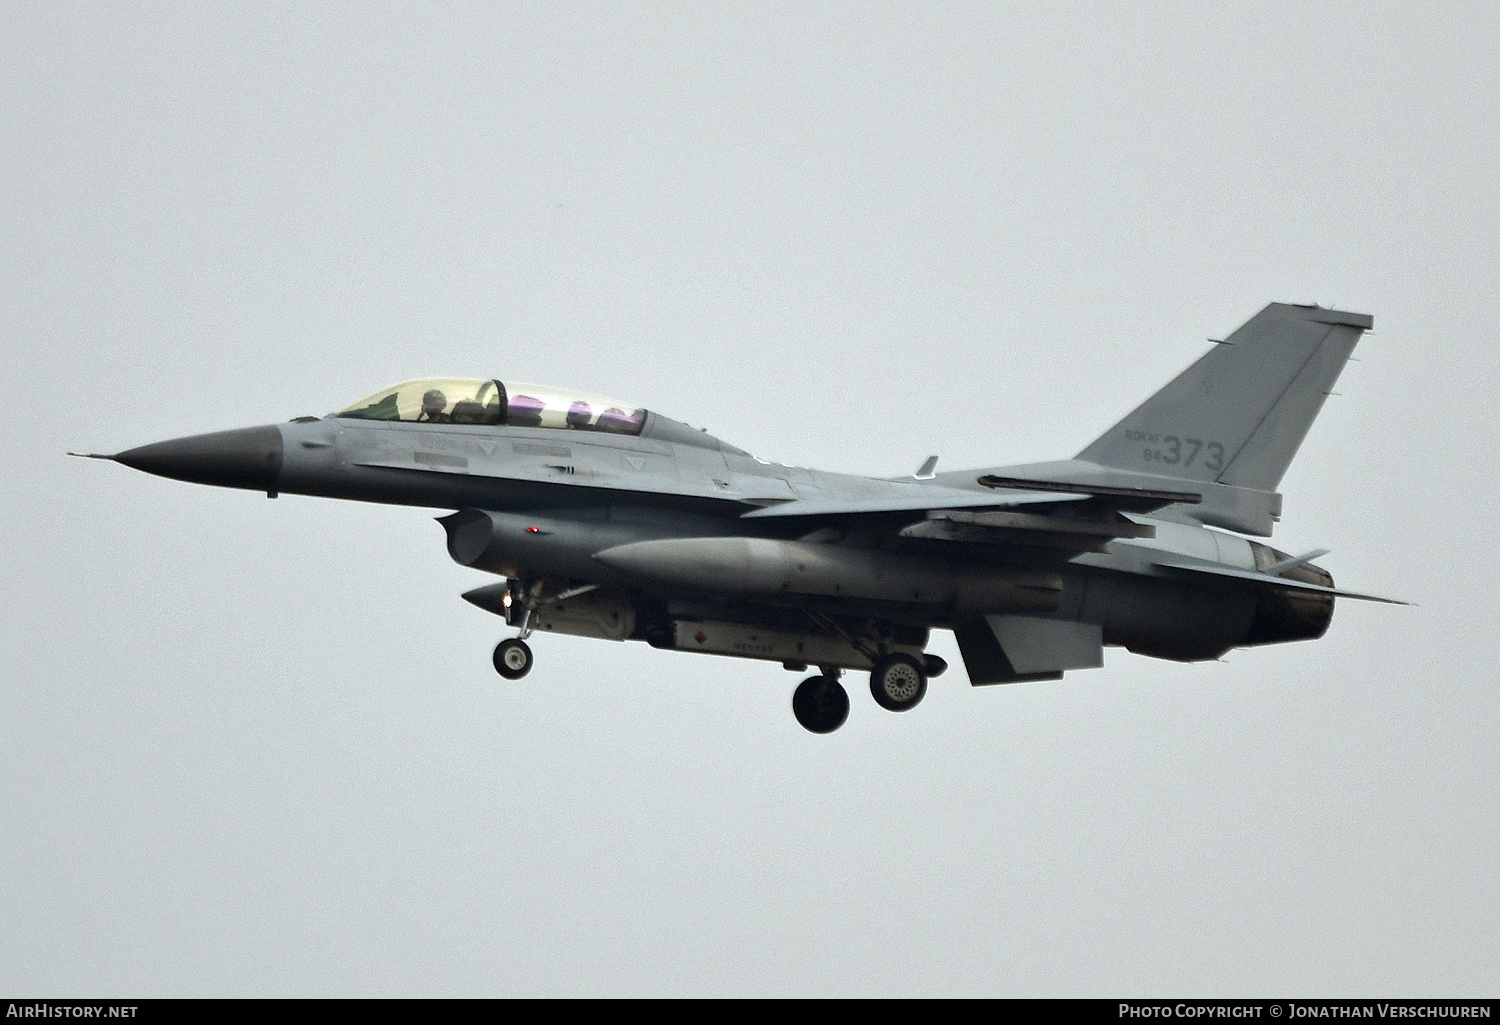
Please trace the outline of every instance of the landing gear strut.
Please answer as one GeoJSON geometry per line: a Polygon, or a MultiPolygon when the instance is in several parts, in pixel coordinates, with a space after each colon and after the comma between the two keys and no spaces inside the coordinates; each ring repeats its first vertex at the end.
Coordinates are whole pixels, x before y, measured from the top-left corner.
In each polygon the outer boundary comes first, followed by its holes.
{"type": "Polygon", "coordinates": [[[504,679],[515,680],[524,677],[533,666],[533,655],[525,640],[534,630],[533,615],[544,584],[540,580],[529,586],[524,581],[512,580],[506,599],[506,607],[509,611],[513,602],[520,605],[519,615],[511,611],[507,618],[519,627],[519,636],[500,642],[493,651],[492,661],[495,669],[504,679]]]}
{"type": "Polygon", "coordinates": [[[847,718],[850,706],[848,695],[843,686],[837,681],[837,669],[826,675],[817,675],[806,678],[796,689],[792,700],[793,710],[799,724],[811,732],[822,734],[830,733],[842,726],[847,718]]]}

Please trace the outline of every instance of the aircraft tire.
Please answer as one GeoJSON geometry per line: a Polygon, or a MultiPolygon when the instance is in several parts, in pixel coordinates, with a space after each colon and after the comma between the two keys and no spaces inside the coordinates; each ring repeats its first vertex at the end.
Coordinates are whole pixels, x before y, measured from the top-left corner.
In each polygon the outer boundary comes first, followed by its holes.
{"type": "Polygon", "coordinates": [[[830,733],[842,726],[847,719],[850,704],[847,692],[838,681],[827,676],[817,675],[807,678],[798,685],[792,699],[793,710],[799,724],[811,732],[822,734],[830,733]]]}
{"type": "Polygon", "coordinates": [[[874,699],[881,707],[891,711],[905,711],[916,706],[926,693],[927,677],[922,663],[908,655],[898,653],[880,658],[871,669],[871,692],[874,699]]]}
{"type": "Polygon", "coordinates": [[[504,678],[514,680],[525,676],[533,666],[533,657],[530,647],[523,641],[513,638],[499,643],[494,650],[493,659],[494,668],[504,678]]]}

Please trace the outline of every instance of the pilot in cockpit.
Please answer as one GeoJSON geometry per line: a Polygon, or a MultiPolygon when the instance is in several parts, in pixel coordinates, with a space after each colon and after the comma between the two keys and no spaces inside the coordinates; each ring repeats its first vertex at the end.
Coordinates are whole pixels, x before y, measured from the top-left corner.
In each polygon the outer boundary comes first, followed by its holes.
{"type": "Polygon", "coordinates": [[[438,389],[430,389],[424,393],[422,401],[422,408],[417,418],[417,422],[446,423],[452,422],[451,416],[445,411],[447,404],[447,399],[444,393],[438,389]]]}

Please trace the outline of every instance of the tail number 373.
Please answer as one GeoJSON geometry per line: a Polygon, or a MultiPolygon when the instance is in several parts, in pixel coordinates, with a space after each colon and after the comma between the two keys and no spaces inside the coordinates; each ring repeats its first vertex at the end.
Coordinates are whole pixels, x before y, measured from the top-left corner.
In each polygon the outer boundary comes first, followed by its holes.
{"type": "Polygon", "coordinates": [[[1190,467],[1200,462],[1203,467],[1210,471],[1216,472],[1225,469],[1223,444],[1212,441],[1206,442],[1197,438],[1180,438],[1174,435],[1160,436],[1160,447],[1147,446],[1143,450],[1144,459],[1149,462],[1157,462],[1167,465],[1190,467]]]}

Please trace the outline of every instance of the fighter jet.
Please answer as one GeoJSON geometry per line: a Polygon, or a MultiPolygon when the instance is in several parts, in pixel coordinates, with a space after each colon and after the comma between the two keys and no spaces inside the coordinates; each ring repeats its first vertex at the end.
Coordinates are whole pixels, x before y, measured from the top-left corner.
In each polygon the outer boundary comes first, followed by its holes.
{"type": "Polygon", "coordinates": [[[1384,599],[1337,589],[1314,551],[1294,556],[1249,538],[1270,536],[1283,504],[1277,486],[1371,316],[1311,306],[1272,303],[1071,459],[937,473],[935,456],[910,476],[879,479],[777,465],[655,411],[593,395],[493,378],[432,378],[390,386],[329,415],[157,442],[103,457],[157,475],[202,484],[440,509],[452,559],[501,579],[462,595],[515,631],[494,649],[494,670],[513,681],[532,670],[535,632],[648,643],[653,647],[777,662],[792,672],[817,671],[794,688],[791,704],[798,723],[817,734],[839,729],[850,711],[842,671],[867,671],[874,703],[895,713],[912,710],[947,664],[926,650],[932,630],[953,630],[971,685],[1057,680],[1067,671],[1101,667],[1106,645],[1177,662],[1216,659],[1232,648],[1318,638],[1329,627],[1336,597],[1384,599]]]}

